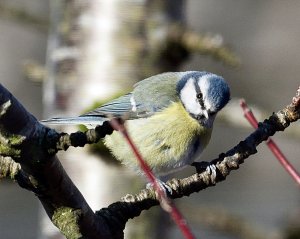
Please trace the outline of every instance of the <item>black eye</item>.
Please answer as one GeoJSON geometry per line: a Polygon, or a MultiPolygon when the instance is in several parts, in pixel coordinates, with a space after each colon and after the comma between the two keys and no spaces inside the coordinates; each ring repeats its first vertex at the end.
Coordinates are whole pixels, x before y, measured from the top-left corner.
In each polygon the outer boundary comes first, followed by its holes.
{"type": "Polygon", "coordinates": [[[217,112],[209,112],[210,117],[211,116],[214,116],[217,112]]]}
{"type": "Polygon", "coordinates": [[[201,108],[205,108],[203,98],[203,94],[200,92],[199,91],[196,95],[198,103],[200,104],[201,108]]]}
{"type": "Polygon", "coordinates": [[[202,93],[201,92],[196,95],[197,99],[202,99],[203,97],[202,93]]]}

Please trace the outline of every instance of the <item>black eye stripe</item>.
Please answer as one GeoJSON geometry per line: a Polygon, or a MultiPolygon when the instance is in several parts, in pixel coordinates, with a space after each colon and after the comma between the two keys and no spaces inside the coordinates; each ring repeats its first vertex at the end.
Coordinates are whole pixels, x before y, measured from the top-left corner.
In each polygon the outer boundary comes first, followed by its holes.
{"type": "Polygon", "coordinates": [[[201,98],[197,98],[197,100],[199,103],[202,109],[206,108],[205,107],[204,102],[202,96],[201,98]]]}
{"type": "Polygon", "coordinates": [[[205,107],[203,99],[203,95],[198,84],[196,79],[194,79],[194,85],[196,92],[197,101],[198,101],[201,107],[202,108],[204,109],[205,107]]]}

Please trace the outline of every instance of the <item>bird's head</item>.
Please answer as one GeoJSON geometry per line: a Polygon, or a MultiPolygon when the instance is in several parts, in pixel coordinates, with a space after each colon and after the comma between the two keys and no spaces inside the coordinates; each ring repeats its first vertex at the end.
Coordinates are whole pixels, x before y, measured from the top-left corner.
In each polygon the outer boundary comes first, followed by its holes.
{"type": "Polygon", "coordinates": [[[228,85],[226,81],[221,77],[217,75],[207,72],[190,72],[183,76],[178,82],[177,86],[177,90],[179,97],[187,112],[201,124],[205,127],[211,128],[213,124],[216,114],[227,104],[230,99],[230,90],[228,85]]]}

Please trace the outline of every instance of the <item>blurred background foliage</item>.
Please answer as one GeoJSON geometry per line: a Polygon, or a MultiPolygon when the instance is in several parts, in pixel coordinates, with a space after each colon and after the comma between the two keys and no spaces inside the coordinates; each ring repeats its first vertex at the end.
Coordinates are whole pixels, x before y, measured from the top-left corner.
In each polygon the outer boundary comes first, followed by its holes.
{"type": "MultiPolygon", "coordinates": [[[[211,143],[201,160],[209,160],[233,146],[252,131],[244,119],[235,99],[241,97],[254,106],[255,111],[261,119],[288,104],[299,85],[300,39],[299,21],[300,2],[294,1],[287,2],[268,0],[264,1],[171,0],[95,0],[87,1],[73,0],[53,1],[27,0],[0,0],[0,69],[1,81],[38,119],[56,116],[80,114],[130,90],[134,83],[146,77],[165,71],[194,70],[207,70],[224,76],[231,85],[233,101],[217,120],[211,143]]],[[[258,154],[224,182],[216,187],[176,201],[198,238],[300,238],[299,209],[299,191],[297,187],[264,146],[260,146],[258,154]]],[[[134,192],[144,187],[144,182],[121,167],[114,169],[112,164],[105,166],[98,161],[113,162],[108,153],[101,143],[83,156],[81,148],[59,155],[72,178],[95,210],[117,200],[126,193],[134,192]],[[94,171],[84,168],[90,163],[94,171]],[[97,195],[96,191],[104,191],[102,196],[97,195]],[[110,175],[99,178],[105,172],[110,175]]],[[[1,214],[0,223],[0,238],[18,238],[21,233],[23,238],[60,238],[59,234],[40,211],[39,203],[33,195],[19,188],[10,181],[2,181],[0,185],[1,214]]],[[[141,217],[130,221],[126,230],[126,238],[182,238],[176,227],[160,209],[156,208],[143,213],[141,217]]],[[[299,168],[299,122],[282,134],[274,137],[295,166],[299,168]]],[[[180,177],[193,173],[192,168],[171,176],[180,177]]],[[[64,131],[77,129],[59,128],[64,131]]]]}

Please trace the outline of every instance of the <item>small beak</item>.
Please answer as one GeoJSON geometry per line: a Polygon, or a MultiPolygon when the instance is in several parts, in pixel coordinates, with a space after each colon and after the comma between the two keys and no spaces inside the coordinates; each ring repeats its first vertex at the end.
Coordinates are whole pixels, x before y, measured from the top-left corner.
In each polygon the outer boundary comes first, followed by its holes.
{"type": "Polygon", "coordinates": [[[202,117],[198,118],[199,122],[204,126],[208,128],[212,128],[215,117],[215,115],[211,116],[209,114],[205,109],[202,113],[202,117]]]}
{"type": "Polygon", "coordinates": [[[209,116],[208,112],[205,110],[204,109],[203,114],[208,121],[209,116]]]}

